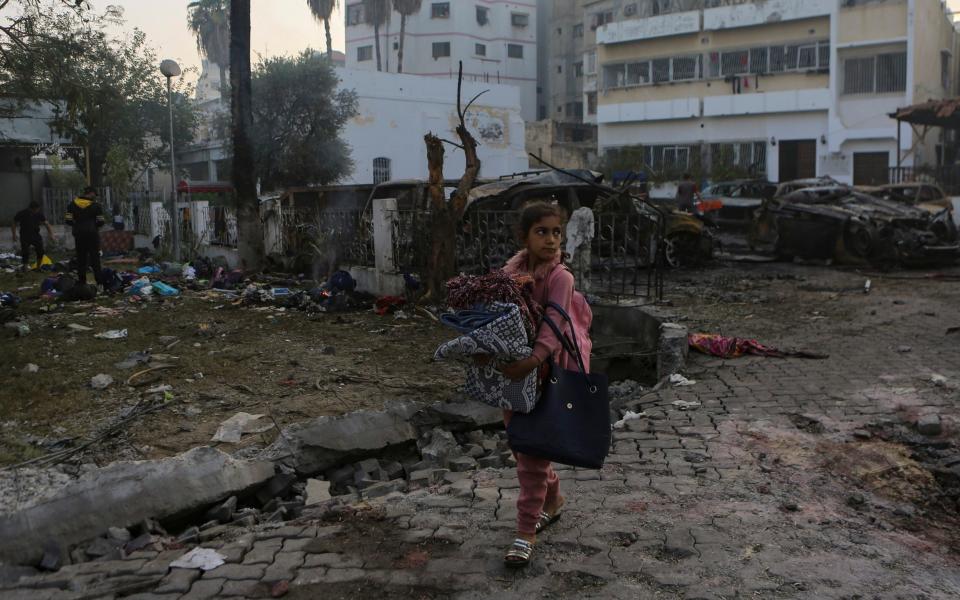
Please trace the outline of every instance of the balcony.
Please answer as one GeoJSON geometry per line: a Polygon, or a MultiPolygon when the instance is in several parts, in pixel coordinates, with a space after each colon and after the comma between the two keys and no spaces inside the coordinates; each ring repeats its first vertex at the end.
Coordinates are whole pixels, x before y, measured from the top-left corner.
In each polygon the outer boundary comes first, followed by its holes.
{"type": "Polygon", "coordinates": [[[602,124],[609,124],[627,122],[688,119],[700,117],[701,113],[700,99],[696,97],[689,97],[670,100],[605,104],[598,107],[597,123],[602,124]]]}
{"type": "Polygon", "coordinates": [[[700,32],[701,16],[701,11],[689,11],[685,12],[615,22],[607,24],[599,28],[597,32],[597,45],[614,44],[700,32]]]}
{"type": "Polygon", "coordinates": [[[738,28],[796,20],[808,19],[830,15],[837,4],[837,0],[769,0],[762,2],[724,6],[703,10],[703,30],[710,31],[738,28]]]}
{"type": "Polygon", "coordinates": [[[743,94],[705,97],[704,101],[703,116],[708,117],[800,112],[828,111],[831,103],[831,94],[829,89],[810,89],[743,94]]]}

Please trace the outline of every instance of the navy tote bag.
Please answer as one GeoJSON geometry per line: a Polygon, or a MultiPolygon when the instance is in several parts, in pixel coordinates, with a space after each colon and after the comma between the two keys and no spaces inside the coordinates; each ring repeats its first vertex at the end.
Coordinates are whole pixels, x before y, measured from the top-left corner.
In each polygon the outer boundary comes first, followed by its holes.
{"type": "Polygon", "coordinates": [[[549,376],[543,384],[541,397],[531,412],[526,414],[514,413],[507,428],[509,444],[513,451],[567,465],[591,469],[601,468],[609,451],[611,438],[607,376],[600,374],[587,374],[576,337],[572,320],[560,306],[549,302],[548,307],[555,309],[569,325],[573,336],[566,336],[547,314],[543,315],[543,323],[552,328],[560,341],[565,352],[576,358],[578,370],[574,371],[563,369],[550,358],[549,363],[549,376]]]}

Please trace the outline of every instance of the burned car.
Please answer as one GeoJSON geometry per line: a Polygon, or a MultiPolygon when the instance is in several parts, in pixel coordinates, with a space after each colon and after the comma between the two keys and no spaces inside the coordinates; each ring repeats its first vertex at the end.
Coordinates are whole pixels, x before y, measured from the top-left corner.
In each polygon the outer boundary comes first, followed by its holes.
{"type": "Polygon", "coordinates": [[[701,194],[701,201],[695,205],[695,211],[708,225],[724,229],[746,230],[750,227],[754,214],[764,201],[773,197],[777,190],[777,185],[764,180],[736,180],[727,182],[720,182],[709,185],[701,194]]]}
{"type": "Polygon", "coordinates": [[[463,220],[464,247],[471,255],[465,259],[489,268],[505,261],[517,248],[515,229],[520,209],[528,202],[538,200],[554,201],[571,214],[580,207],[587,207],[594,211],[597,232],[592,244],[593,262],[611,261],[629,255],[642,266],[652,264],[656,253],[655,241],[661,222],[663,226],[666,262],[674,267],[698,264],[709,259],[713,252],[713,239],[703,223],[694,216],[674,210],[654,207],[641,198],[595,181],[595,173],[588,171],[567,173],[556,171],[525,178],[505,180],[476,187],[471,191],[463,220]]]}
{"type": "Polygon", "coordinates": [[[752,239],[770,242],[777,256],[786,259],[793,258],[830,260],[846,264],[870,264],[881,266],[917,265],[955,260],[958,254],[957,231],[947,211],[934,215],[922,209],[862,193],[844,184],[824,187],[801,188],[766,202],[754,220],[752,239]]]}
{"type": "Polygon", "coordinates": [[[932,183],[913,182],[871,187],[858,187],[859,191],[878,197],[923,209],[935,214],[945,209],[952,212],[954,207],[952,201],[938,185],[932,183]]]}

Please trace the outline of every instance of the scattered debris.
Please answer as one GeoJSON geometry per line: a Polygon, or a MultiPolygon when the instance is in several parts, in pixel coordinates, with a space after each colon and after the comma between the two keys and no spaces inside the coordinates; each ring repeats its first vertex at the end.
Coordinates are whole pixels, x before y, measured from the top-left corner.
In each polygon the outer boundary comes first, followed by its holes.
{"type": "Polygon", "coordinates": [[[133,368],[139,365],[149,363],[151,359],[151,351],[144,351],[142,352],[135,352],[129,353],[125,359],[115,364],[115,368],[125,370],[133,368]]]}
{"type": "Polygon", "coordinates": [[[672,402],[672,405],[676,407],[682,411],[692,410],[701,407],[701,402],[691,401],[677,400],[672,402]]]}
{"type": "Polygon", "coordinates": [[[94,338],[109,340],[124,339],[128,337],[128,332],[126,328],[121,330],[111,330],[101,333],[95,335],[94,338]]]}
{"type": "Polygon", "coordinates": [[[908,353],[912,352],[912,347],[907,345],[902,345],[898,347],[896,351],[901,354],[908,353]]]}
{"type": "Polygon", "coordinates": [[[99,374],[90,379],[90,385],[93,389],[98,390],[103,390],[110,386],[114,381],[113,377],[107,374],[99,374]]]}
{"type": "Polygon", "coordinates": [[[268,431],[274,427],[273,423],[258,422],[266,415],[259,414],[255,415],[244,412],[239,412],[228,419],[222,422],[211,441],[229,443],[239,443],[244,434],[260,433],[268,431]]]}
{"type": "Polygon", "coordinates": [[[917,430],[920,434],[928,436],[937,436],[941,434],[943,430],[940,416],[937,414],[928,414],[919,418],[916,423],[917,430]]]}
{"type": "Polygon", "coordinates": [[[777,358],[792,357],[814,359],[827,359],[829,355],[804,351],[790,350],[786,351],[764,345],[757,341],[752,339],[722,336],[717,334],[690,334],[688,340],[691,348],[705,354],[723,358],[734,358],[749,354],[752,355],[777,358]]]}
{"type": "Polygon", "coordinates": [[[28,363],[21,371],[26,374],[31,374],[39,372],[40,367],[33,363],[28,363]]]}
{"type": "Polygon", "coordinates": [[[646,412],[639,412],[627,411],[623,416],[623,418],[613,424],[613,429],[621,429],[625,427],[627,422],[634,420],[640,419],[646,416],[646,412]]]}
{"type": "Polygon", "coordinates": [[[210,571],[226,563],[226,557],[215,550],[201,547],[197,547],[170,564],[170,568],[199,569],[203,571],[210,571]]]}
{"type": "Polygon", "coordinates": [[[27,323],[20,321],[14,321],[10,322],[4,323],[5,328],[14,330],[16,337],[26,337],[31,333],[31,329],[27,323]]]}
{"type": "Polygon", "coordinates": [[[678,373],[673,373],[675,374],[670,375],[669,382],[676,387],[689,386],[695,385],[697,383],[695,380],[691,380],[682,375],[678,373]]]}
{"type": "Polygon", "coordinates": [[[311,478],[307,480],[305,494],[306,492],[306,499],[305,506],[311,506],[331,499],[330,489],[331,483],[328,481],[323,481],[311,478]]]}
{"type": "Polygon", "coordinates": [[[67,325],[67,328],[73,331],[78,332],[87,332],[92,331],[93,328],[74,323],[72,323],[67,325]]]}

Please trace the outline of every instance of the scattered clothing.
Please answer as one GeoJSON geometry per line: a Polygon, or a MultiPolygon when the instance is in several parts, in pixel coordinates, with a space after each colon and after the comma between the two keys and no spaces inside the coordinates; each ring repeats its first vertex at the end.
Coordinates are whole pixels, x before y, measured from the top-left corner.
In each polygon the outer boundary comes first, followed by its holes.
{"type": "Polygon", "coordinates": [[[386,296],[376,300],[374,309],[376,313],[381,316],[392,313],[401,308],[407,303],[405,298],[394,296],[386,296]]]}
{"type": "Polygon", "coordinates": [[[538,373],[535,369],[522,380],[514,381],[506,377],[496,368],[497,364],[508,363],[527,358],[533,353],[525,329],[519,307],[515,304],[493,303],[489,308],[489,312],[500,315],[493,320],[472,330],[467,334],[442,344],[435,352],[434,360],[460,359],[466,361],[466,391],[472,399],[489,405],[523,413],[531,412],[538,398],[538,373]],[[472,359],[478,355],[491,356],[491,361],[485,366],[477,365],[472,359]]]}
{"type": "Polygon", "coordinates": [[[688,339],[690,347],[702,353],[723,358],[736,358],[747,354],[759,356],[778,358],[793,357],[815,359],[827,359],[830,355],[801,351],[786,351],[761,344],[757,340],[733,337],[727,337],[715,334],[689,334],[688,339]]]}

